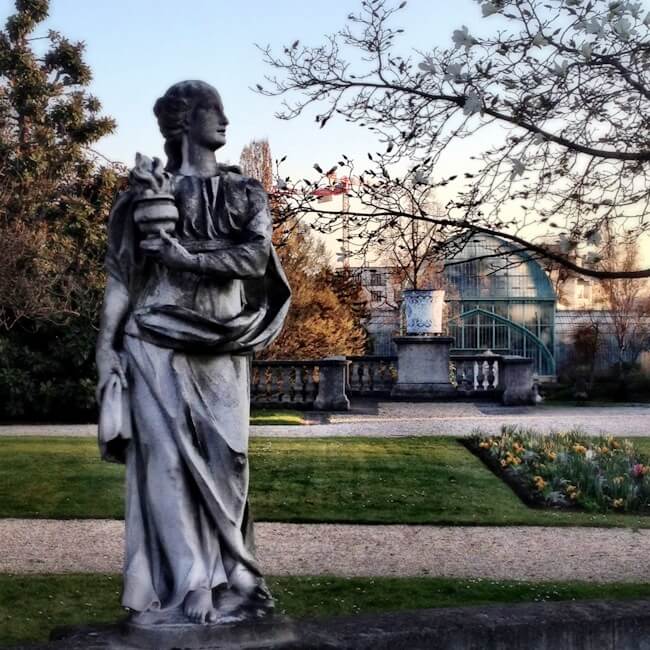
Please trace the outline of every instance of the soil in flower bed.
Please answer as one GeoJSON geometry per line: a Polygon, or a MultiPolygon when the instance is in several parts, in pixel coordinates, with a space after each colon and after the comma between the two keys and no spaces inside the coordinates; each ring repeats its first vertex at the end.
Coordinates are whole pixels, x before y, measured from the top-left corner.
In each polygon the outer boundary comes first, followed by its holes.
{"type": "Polygon", "coordinates": [[[530,507],[578,510],[603,513],[608,512],[650,514],[650,457],[636,449],[632,442],[611,437],[590,437],[579,431],[543,435],[536,432],[512,427],[504,427],[498,437],[478,434],[460,441],[501,479],[530,507]]]}

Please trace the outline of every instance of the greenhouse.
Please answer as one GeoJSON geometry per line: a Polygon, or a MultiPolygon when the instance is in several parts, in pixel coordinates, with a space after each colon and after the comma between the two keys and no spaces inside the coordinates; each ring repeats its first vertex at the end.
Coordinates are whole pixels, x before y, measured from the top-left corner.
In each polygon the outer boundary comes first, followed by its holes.
{"type": "Polygon", "coordinates": [[[477,235],[465,244],[444,271],[447,291],[449,335],[456,339],[451,354],[475,354],[489,350],[496,354],[520,355],[533,359],[539,377],[552,377],[556,375],[554,353],[555,293],[549,278],[543,268],[525,252],[518,251],[516,247],[496,237],[477,235]]]}

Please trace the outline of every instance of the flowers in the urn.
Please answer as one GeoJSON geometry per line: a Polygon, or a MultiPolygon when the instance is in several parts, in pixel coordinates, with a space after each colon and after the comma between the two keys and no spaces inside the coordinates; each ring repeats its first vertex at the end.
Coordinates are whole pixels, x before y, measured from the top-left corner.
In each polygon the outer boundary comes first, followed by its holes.
{"type": "Polygon", "coordinates": [[[164,171],[164,164],[159,158],[155,157],[152,159],[140,153],[136,153],[135,160],[135,166],[130,170],[129,177],[129,186],[140,195],[144,197],[152,196],[158,194],[171,194],[171,184],[170,175],[164,171]]]}
{"type": "MultiPolygon", "coordinates": [[[[161,230],[167,233],[172,233],[179,216],[172,192],[171,175],[165,171],[162,161],[156,157],[152,159],[137,152],[135,160],[135,166],[129,173],[129,187],[135,194],[135,200],[134,219],[140,231],[152,242],[156,241],[161,230]]],[[[145,241],[141,246],[145,250],[149,244],[145,241]]]]}
{"type": "Polygon", "coordinates": [[[525,499],[535,504],[553,507],[577,507],[594,512],[616,511],[621,512],[650,512],[650,459],[637,451],[632,442],[611,437],[590,437],[578,431],[545,435],[513,427],[504,427],[499,436],[485,436],[478,433],[469,440],[469,446],[488,464],[503,475],[525,499]]]}

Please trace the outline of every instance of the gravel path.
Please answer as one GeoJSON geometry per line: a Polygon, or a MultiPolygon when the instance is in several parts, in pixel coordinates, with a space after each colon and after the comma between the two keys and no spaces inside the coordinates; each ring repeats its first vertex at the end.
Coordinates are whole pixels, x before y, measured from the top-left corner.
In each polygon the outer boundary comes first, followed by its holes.
{"type": "MultiPolygon", "coordinates": [[[[411,576],[440,576],[464,578],[608,582],[650,581],[650,530],[578,528],[393,526],[314,525],[259,523],[256,527],[258,554],[263,571],[270,575],[411,576]]],[[[108,520],[71,520],[67,521],[0,519],[0,573],[121,572],[123,522],[108,520]]]]}
{"type": "MultiPolygon", "coordinates": [[[[650,405],[587,407],[542,406],[538,407],[505,407],[493,404],[449,403],[356,402],[353,411],[346,413],[308,414],[315,417],[324,417],[326,423],[286,426],[251,426],[251,436],[328,437],[343,436],[397,437],[408,436],[468,435],[477,428],[488,433],[497,433],[503,425],[518,425],[546,432],[578,428],[592,435],[604,433],[620,436],[650,436],[650,405]]],[[[0,427],[0,436],[52,436],[91,437],[96,435],[96,425],[14,425],[0,427]]]]}

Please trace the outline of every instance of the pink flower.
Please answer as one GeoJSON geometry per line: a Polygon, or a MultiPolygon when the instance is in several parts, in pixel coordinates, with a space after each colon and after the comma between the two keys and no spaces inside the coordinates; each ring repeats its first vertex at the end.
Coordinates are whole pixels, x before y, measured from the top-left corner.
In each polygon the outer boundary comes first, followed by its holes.
{"type": "Polygon", "coordinates": [[[648,472],[648,470],[643,464],[637,463],[632,468],[632,475],[636,478],[637,478],[644,475],[648,472]]]}

